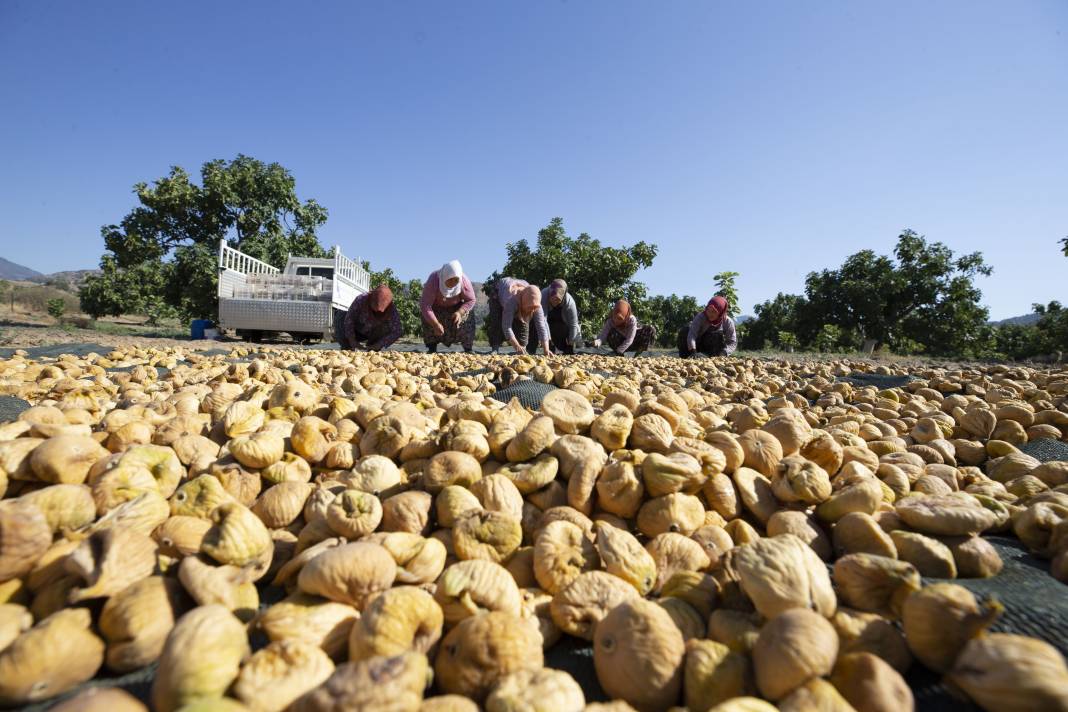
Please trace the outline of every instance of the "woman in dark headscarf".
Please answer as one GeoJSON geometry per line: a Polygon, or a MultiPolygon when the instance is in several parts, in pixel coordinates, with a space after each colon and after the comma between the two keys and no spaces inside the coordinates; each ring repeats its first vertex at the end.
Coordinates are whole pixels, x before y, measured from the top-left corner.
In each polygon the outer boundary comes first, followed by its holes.
{"type": "Polygon", "coordinates": [[[581,335],[580,325],[576,302],[568,291],[566,282],[562,279],[556,279],[546,288],[542,292],[542,304],[545,305],[547,322],[549,327],[552,348],[557,352],[567,354],[574,354],[575,347],[580,345],[581,335]]]}
{"type": "Polygon", "coordinates": [[[383,284],[367,293],[356,297],[350,306],[345,319],[341,345],[342,349],[377,351],[386,349],[404,334],[390,288],[383,284]]]}
{"type": "Polygon", "coordinates": [[[708,302],[704,310],[695,315],[689,326],[681,329],[678,335],[679,357],[688,358],[699,353],[708,356],[728,356],[737,349],[737,339],[734,321],[728,316],[729,304],[724,297],[717,295],[708,302]]]}
{"type": "Polygon", "coordinates": [[[593,347],[600,347],[603,341],[610,347],[615,355],[622,355],[629,351],[635,352],[636,356],[649,349],[655,340],[656,334],[656,326],[648,325],[639,325],[628,301],[622,299],[617,301],[599,336],[593,342],[593,347]]]}

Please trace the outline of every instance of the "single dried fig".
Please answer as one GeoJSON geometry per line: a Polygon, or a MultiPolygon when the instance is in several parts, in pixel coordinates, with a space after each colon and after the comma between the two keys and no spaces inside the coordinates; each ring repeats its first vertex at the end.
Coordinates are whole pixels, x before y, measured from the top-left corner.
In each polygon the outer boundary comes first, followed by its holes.
{"type": "Polygon", "coordinates": [[[271,643],[253,654],[246,662],[233,686],[233,692],[249,709],[258,712],[281,712],[302,695],[324,683],[334,672],[335,666],[323,650],[317,646],[303,641],[284,640],[271,643]]]}
{"type": "Polygon", "coordinates": [[[386,591],[372,602],[353,626],[349,638],[349,661],[358,661],[377,656],[393,656],[409,650],[428,655],[441,636],[444,619],[441,608],[429,593],[415,587],[398,587],[386,591]]]}
{"type": "Polygon", "coordinates": [[[597,626],[594,636],[594,662],[598,679],[602,687],[610,696],[623,699],[642,712],[666,710],[679,699],[682,685],[683,667],[686,649],[682,635],[666,611],[654,603],[638,598],[621,603],[611,610],[597,626]]]}
{"type": "Polygon", "coordinates": [[[165,642],[177,619],[189,606],[177,581],[159,576],[150,576],[131,585],[108,599],[100,615],[99,630],[107,642],[106,663],[110,669],[117,672],[127,672],[141,668],[157,660],[162,653],[165,642]]]}
{"type": "Polygon", "coordinates": [[[23,705],[47,699],[63,693],[91,679],[103,664],[105,645],[90,629],[91,613],[85,608],[70,608],[50,615],[22,634],[0,653],[0,704],[7,706],[23,705]]]}
{"type": "Polygon", "coordinates": [[[752,652],[754,669],[757,686],[763,696],[772,700],[780,700],[814,677],[821,677],[830,673],[838,653],[838,639],[835,630],[823,616],[804,608],[791,608],[769,620],[762,629],[752,652]]]}
{"type": "Polygon", "coordinates": [[[902,619],[906,640],[912,653],[927,667],[938,672],[948,671],[967,642],[987,629],[1001,614],[1003,607],[995,601],[980,607],[972,593],[959,585],[939,583],[927,586],[905,599],[902,614],[902,619]]]}
{"type": "Polygon", "coordinates": [[[310,560],[300,571],[297,584],[303,592],[324,597],[334,601],[351,605],[361,611],[378,595],[391,587],[396,577],[397,566],[393,558],[380,544],[356,542],[332,548],[310,560]]]}
{"type": "Polygon", "coordinates": [[[988,712],[1019,709],[1038,710],[1068,710],[1068,668],[1062,655],[1050,644],[1040,640],[1023,636],[996,633],[973,639],[965,645],[946,678],[988,712]]]}
{"type": "Polygon", "coordinates": [[[535,625],[523,618],[498,611],[494,611],[465,618],[445,636],[435,662],[435,678],[445,692],[465,695],[479,702],[483,701],[497,683],[507,675],[526,670],[535,671],[543,666],[542,640],[535,625]]]}

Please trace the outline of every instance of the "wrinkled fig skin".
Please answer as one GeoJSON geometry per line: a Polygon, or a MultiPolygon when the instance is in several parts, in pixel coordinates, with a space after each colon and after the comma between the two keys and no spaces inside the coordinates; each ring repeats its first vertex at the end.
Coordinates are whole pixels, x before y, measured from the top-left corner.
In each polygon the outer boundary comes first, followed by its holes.
{"type": "Polygon", "coordinates": [[[904,602],[902,622],[909,649],[918,660],[930,669],[945,673],[953,664],[962,649],[969,640],[979,635],[1001,615],[1002,607],[998,602],[992,601],[980,606],[971,592],[959,585],[938,583],[926,587],[910,595],[904,602]]]}
{"type": "Polygon", "coordinates": [[[446,635],[442,642],[435,664],[435,676],[442,689],[448,693],[465,695],[479,702],[483,701],[500,679],[510,674],[528,670],[533,671],[542,667],[543,661],[541,639],[536,627],[523,619],[501,612],[489,612],[464,619],[446,635]]]}
{"type": "Polygon", "coordinates": [[[91,618],[87,609],[66,609],[49,616],[21,635],[0,653],[0,704],[7,706],[22,705],[47,699],[65,692],[91,679],[102,665],[106,646],[89,628],[91,618]]]}
{"type": "MultiPolygon", "coordinates": [[[[563,355],[365,352],[235,344],[222,354],[133,342],[103,353],[35,358],[21,351],[0,358],[0,392],[31,403],[14,421],[0,423],[0,702],[12,707],[49,700],[82,684],[158,664],[152,712],[262,712],[360,710],[528,712],[657,710],[907,712],[915,706],[902,676],[919,664],[988,710],[1064,709],[1064,661],[1038,640],[989,633],[1002,607],[944,581],[997,576],[1004,564],[988,536],[1012,536],[1068,584],[1068,462],[1041,462],[1021,450],[1042,438],[1068,442],[1068,371],[1063,364],[932,364],[825,358],[616,359],[603,354],[563,355]],[[543,665],[564,636],[590,643],[606,701],[588,705],[574,677],[543,665]],[[497,399],[499,388],[526,381],[553,385],[536,409],[497,399]],[[900,378],[900,387],[862,385],[870,376],[900,378]]],[[[113,689],[65,702],[60,710],[148,711],[113,689]]]]}
{"type": "Polygon", "coordinates": [[[323,710],[350,710],[354,712],[371,712],[384,709],[403,711],[418,710],[428,678],[430,668],[426,657],[418,653],[406,653],[393,657],[376,657],[364,661],[344,663],[337,668],[325,683],[313,689],[296,700],[288,709],[294,712],[319,712],[323,710]]]}

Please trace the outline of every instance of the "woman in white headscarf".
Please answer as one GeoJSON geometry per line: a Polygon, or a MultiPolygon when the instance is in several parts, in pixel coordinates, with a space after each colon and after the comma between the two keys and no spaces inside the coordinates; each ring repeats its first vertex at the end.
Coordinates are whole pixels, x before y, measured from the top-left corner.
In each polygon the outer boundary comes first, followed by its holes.
{"type": "Polygon", "coordinates": [[[424,284],[420,304],[423,326],[423,339],[429,352],[435,352],[439,343],[448,346],[460,342],[465,352],[471,352],[475,334],[475,322],[471,317],[476,301],[473,285],[465,274],[459,261],[452,260],[430,274],[424,284]]]}

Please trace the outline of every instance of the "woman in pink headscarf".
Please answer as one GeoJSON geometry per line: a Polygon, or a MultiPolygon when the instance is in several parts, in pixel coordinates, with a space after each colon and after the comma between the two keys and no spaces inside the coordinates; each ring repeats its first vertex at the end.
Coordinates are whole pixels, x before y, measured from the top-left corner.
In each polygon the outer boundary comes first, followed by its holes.
{"type": "Polygon", "coordinates": [[[525,281],[509,277],[502,277],[490,292],[487,328],[491,349],[496,353],[506,339],[511,344],[517,353],[526,353],[530,326],[533,325],[536,337],[546,355],[551,354],[549,329],[541,302],[541,289],[525,281]]]}
{"type": "Polygon", "coordinates": [[[681,329],[678,335],[679,357],[689,358],[699,354],[707,356],[728,356],[737,349],[737,338],[735,324],[729,315],[729,304],[724,297],[717,295],[708,302],[705,308],[694,317],[689,326],[681,329]]]}
{"type": "Polygon", "coordinates": [[[600,348],[603,343],[608,346],[612,355],[622,356],[629,351],[635,352],[636,357],[651,347],[655,341],[657,331],[655,326],[639,324],[637,318],[633,313],[630,303],[626,300],[620,299],[615,304],[598,337],[593,340],[592,347],[600,348]]]}

